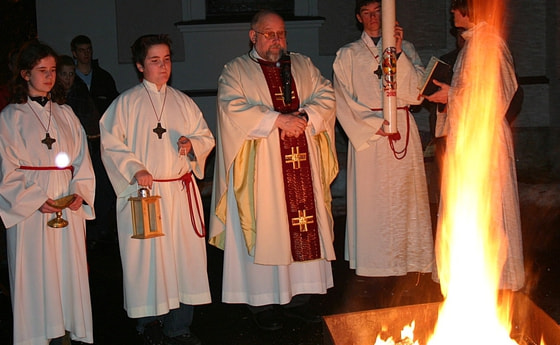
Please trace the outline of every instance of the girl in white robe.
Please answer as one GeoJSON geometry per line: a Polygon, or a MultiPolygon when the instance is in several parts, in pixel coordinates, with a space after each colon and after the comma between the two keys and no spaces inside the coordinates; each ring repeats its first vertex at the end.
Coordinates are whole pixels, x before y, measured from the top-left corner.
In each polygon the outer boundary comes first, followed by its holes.
{"type": "Polygon", "coordinates": [[[13,316],[14,344],[36,345],[53,344],[62,344],[62,337],[68,332],[73,340],[93,344],[92,322],[85,242],[85,220],[94,218],[93,210],[95,181],[84,130],[71,108],[54,102],[60,99],[55,85],[56,75],[56,53],[49,47],[40,43],[30,43],[22,48],[18,61],[18,74],[13,96],[14,103],[8,105],[0,115],[0,215],[7,229],[7,243],[13,316]],[[52,206],[54,200],[73,194],[74,200],[62,210],[62,217],[69,222],[66,227],[54,228],[46,225],[61,208],[52,206]],[[44,99],[44,106],[30,97],[44,99]]]}

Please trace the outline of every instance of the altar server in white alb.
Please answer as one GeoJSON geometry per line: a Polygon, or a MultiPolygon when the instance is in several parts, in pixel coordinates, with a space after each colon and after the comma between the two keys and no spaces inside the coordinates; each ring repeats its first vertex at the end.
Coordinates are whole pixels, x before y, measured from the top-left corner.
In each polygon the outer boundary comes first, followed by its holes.
{"type": "Polygon", "coordinates": [[[171,42],[166,35],[146,35],[137,39],[131,48],[135,65],[143,79],[141,83],[124,92],[111,104],[100,121],[102,158],[117,197],[117,216],[119,243],[124,278],[124,305],[129,317],[138,319],[138,332],[143,334],[146,342],[158,344],[164,339],[167,344],[198,344],[199,340],[190,330],[194,306],[211,302],[207,273],[204,218],[201,200],[195,177],[203,179],[205,162],[214,145],[214,139],[201,112],[192,99],[167,84],[171,74],[171,42]],[[133,223],[129,198],[137,196],[139,188],[148,188],[152,196],[160,196],[161,216],[163,236],[144,239],[130,238],[133,234],[133,223]]]}
{"type": "Polygon", "coordinates": [[[414,118],[408,109],[408,105],[420,103],[418,85],[424,71],[420,58],[411,43],[403,40],[403,28],[397,24],[394,30],[397,59],[396,67],[397,123],[398,135],[388,135],[382,126],[388,124],[383,115],[381,4],[380,0],[357,1],[355,12],[356,19],[363,28],[361,38],[339,49],[333,64],[337,117],[349,139],[348,150],[347,193],[347,214],[345,258],[357,275],[376,277],[405,275],[409,272],[431,272],[433,260],[433,239],[429,203],[420,136],[414,118]]]}
{"type": "Polygon", "coordinates": [[[334,141],[334,93],[330,82],[323,77],[308,57],[287,50],[286,31],[283,19],[275,12],[261,11],[254,16],[249,33],[252,49],[246,54],[236,58],[225,65],[218,83],[218,139],[211,222],[211,243],[225,250],[222,300],[227,303],[245,303],[256,308],[250,308],[259,327],[269,330],[282,328],[282,315],[274,315],[274,303],[295,308],[284,308],[284,315],[297,317],[309,322],[321,322],[320,317],[304,310],[311,293],[325,293],[333,284],[330,260],[334,259],[330,185],[338,171],[334,141]]]}
{"type": "Polygon", "coordinates": [[[62,86],[56,83],[56,54],[53,49],[43,43],[32,41],[22,47],[17,62],[17,73],[12,94],[12,101],[0,114],[0,215],[7,229],[7,247],[13,316],[13,344],[31,345],[61,345],[66,332],[74,340],[86,343],[93,343],[93,331],[86,255],[85,220],[94,218],[94,205],[95,178],[88,150],[86,135],[77,117],[69,106],[56,104],[64,101],[64,91],[62,86]],[[57,216],[56,211],[62,211],[61,217],[69,223],[65,226],[53,228],[46,224],[57,216]],[[70,200],[61,204],[54,201],[68,196],[70,200]]]}
{"type": "MultiPolygon", "coordinates": [[[[444,111],[437,114],[436,136],[446,136],[449,149],[456,145],[458,129],[463,118],[463,111],[470,101],[464,95],[472,94],[473,85],[477,85],[468,79],[473,73],[471,69],[481,64],[476,62],[476,53],[482,45],[485,49],[484,53],[497,56],[500,62],[500,70],[489,74],[488,79],[496,82],[487,84],[487,93],[493,97],[498,108],[496,115],[498,124],[496,133],[492,133],[495,137],[496,146],[492,147],[495,157],[493,161],[491,180],[494,181],[495,195],[491,206],[492,228],[505,234],[507,241],[507,255],[502,271],[499,287],[516,291],[522,289],[525,283],[521,220],[520,214],[514,145],[511,129],[506,114],[519,86],[517,80],[512,55],[506,43],[497,30],[487,19],[484,9],[479,8],[470,0],[453,0],[451,4],[455,27],[466,29],[463,35],[465,43],[457,58],[454,68],[453,78],[450,85],[436,81],[436,85],[440,86],[440,90],[426,98],[431,101],[447,105],[444,111]]],[[[441,244],[439,235],[442,230],[438,226],[438,237],[437,246],[441,244]]],[[[472,114],[472,121],[477,121],[476,114],[472,114]]]]}

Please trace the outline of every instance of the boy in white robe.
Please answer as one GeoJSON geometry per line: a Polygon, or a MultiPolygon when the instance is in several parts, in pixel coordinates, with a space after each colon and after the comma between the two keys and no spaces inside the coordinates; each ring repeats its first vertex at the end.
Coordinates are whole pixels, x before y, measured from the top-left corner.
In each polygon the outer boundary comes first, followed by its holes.
{"type": "MultiPolygon", "coordinates": [[[[425,98],[431,101],[447,105],[443,112],[437,113],[436,136],[447,136],[447,150],[453,150],[457,140],[458,126],[463,119],[461,110],[470,100],[463,95],[468,94],[473,84],[468,78],[473,74],[472,66],[477,64],[472,52],[482,45],[486,49],[485,53],[498,57],[500,70],[495,72],[496,83],[487,85],[486,93],[492,95],[499,108],[495,115],[498,123],[497,131],[491,134],[496,137],[496,145],[492,149],[495,155],[492,179],[495,192],[490,211],[492,218],[492,228],[506,236],[507,253],[498,287],[515,291],[522,289],[525,283],[525,278],[521,222],[513,138],[506,114],[518,87],[512,55],[503,38],[498,35],[496,29],[486,22],[482,11],[478,12],[478,17],[473,16],[473,4],[466,0],[454,0],[451,5],[455,26],[465,29],[463,36],[465,43],[458,56],[455,64],[453,77],[450,85],[436,81],[436,85],[440,86],[440,90],[425,98]]],[[[438,225],[437,247],[441,242],[441,224],[438,225]]],[[[477,121],[476,114],[469,114],[469,121],[477,121]]],[[[438,281],[437,272],[434,272],[434,278],[438,281]]],[[[446,203],[443,194],[442,204],[446,203]]]]}
{"type": "Polygon", "coordinates": [[[383,129],[383,125],[389,123],[384,120],[381,69],[382,50],[381,23],[381,0],[363,0],[357,2],[355,16],[364,29],[360,39],[339,49],[333,65],[335,91],[337,102],[337,118],[348,136],[347,213],[345,258],[357,275],[373,277],[402,276],[410,272],[431,272],[433,260],[433,240],[430,209],[420,135],[414,119],[407,107],[411,104],[420,104],[418,85],[424,71],[419,57],[412,44],[403,40],[403,29],[397,24],[395,30],[397,61],[397,115],[396,120],[400,140],[394,140],[383,129]]]}
{"type": "Polygon", "coordinates": [[[203,179],[205,161],[214,146],[214,139],[201,112],[193,100],[180,91],[167,85],[171,72],[171,43],[167,35],[147,35],[138,38],[132,47],[134,60],[143,80],[140,84],[122,93],[110,106],[100,121],[102,158],[117,196],[117,218],[119,243],[123,268],[125,307],[129,317],[138,319],[137,329],[148,344],[199,344],[200,340],[189,330],[193,315],[193,306],[211,302],[206,265],[205,228],[200,193],[192,175],[203,179]],[[139,188],[148,188],[153,196],[160,196],[162,229],[164,236],[142,239],[130,238],[134,234],[129,198],[138,196],[139,188]]]}

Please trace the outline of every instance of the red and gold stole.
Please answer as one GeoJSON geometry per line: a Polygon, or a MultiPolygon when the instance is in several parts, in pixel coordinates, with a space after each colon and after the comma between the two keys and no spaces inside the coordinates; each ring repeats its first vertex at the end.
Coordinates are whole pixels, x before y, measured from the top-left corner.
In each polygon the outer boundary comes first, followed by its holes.
{"type": "MultiPolygon", "coordinates": [[[[317,224],[315,204],[313,192],[313,185],[306,137],[305,133],[297,138],[290,138],[280,139],[280,147],[282,160],[286,206],[288,214],[292,255],[294,261],[304,261],[317,259],[321,257],[321,252],[317,224]]],[[[289,113],[299,110],[299,100],[295,83],[290,77],[291,93],[291,100],[285,100],[282,75],[282,64],[290,64],[289,60],[282,60],[280,64],[258,60],[267,82],[275,110],[282,113],[289,113]]]]}

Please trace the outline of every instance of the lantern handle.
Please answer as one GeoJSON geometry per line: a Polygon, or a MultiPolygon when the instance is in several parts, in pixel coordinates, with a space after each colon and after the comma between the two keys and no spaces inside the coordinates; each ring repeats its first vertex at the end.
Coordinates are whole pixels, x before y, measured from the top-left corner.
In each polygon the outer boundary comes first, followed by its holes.
{"type": "Polygon", "coordinates": [[[142,188],[137,188],[138,197],[145,198],[150,196],[150,192],[148,188],[144,187],[140,187],[142,188]]]}

